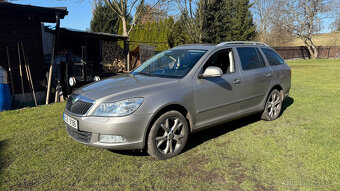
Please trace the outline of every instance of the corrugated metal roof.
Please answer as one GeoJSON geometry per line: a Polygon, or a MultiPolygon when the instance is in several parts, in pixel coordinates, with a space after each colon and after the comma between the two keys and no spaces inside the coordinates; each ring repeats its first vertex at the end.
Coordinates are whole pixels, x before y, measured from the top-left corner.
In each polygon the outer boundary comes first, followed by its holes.
{"type": "Polygon", "coordinates": [[[17,4],[13,3],[5,2],[1,2],[0,5],[0,10],[9,11],[13,11],[17,13],[19,10],[22,14],[22,12],[39,14],[42,16],[41,19],[42,22],[56,22],[56,13],[59,13],[59,17],[62,19],[67,15],[68,15],[67,7],[43,7],[28,5],[17,4]]]}
{"type": "MultiPolygon", "coordinates": [[[[60,28],[59,30],[59,34],[64,35],[62,34],[67,35],[65,34],[74,35],[85,36],[94,38],[109,39],[107,40],[117,39],[126,40],[129,38],[126,36],[114,34],[97,32],[85,31],[77,29],[67,28],[60,28]]],[[[47,30],[49,30],[54,33],[55,31],[55,27],[47,26],[47,30]]]]}

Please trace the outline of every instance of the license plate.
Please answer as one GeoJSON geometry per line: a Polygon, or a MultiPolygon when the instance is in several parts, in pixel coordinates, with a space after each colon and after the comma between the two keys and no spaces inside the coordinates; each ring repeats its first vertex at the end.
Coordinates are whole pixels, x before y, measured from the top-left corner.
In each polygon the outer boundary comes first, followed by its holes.
{"type": "Polygon", "coordinates": [[[64,113],[64,117],[63,117],[66,124],[67,124],[72,127],[76,129],[78,129],[78,121],[77,120],[72,118],[72,117],[69,116],[64,113]]]}

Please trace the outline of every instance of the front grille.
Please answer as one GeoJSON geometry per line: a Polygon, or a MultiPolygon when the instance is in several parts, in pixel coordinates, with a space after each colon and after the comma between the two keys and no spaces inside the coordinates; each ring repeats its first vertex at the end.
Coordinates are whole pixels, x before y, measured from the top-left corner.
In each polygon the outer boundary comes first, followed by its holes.
{"type": "Polygon", "coordinates": [[[91,140],[92,133],[90,132],[80,131],[67,125],[67,131],[70,136],[75,139],[81,142],[85,143],[89,143],[91,140]]]}
{"type": "Polygon", "coordinates": [[[66,109],[75,114],[83,115],[87,113],[87,112],[91,107],[94,104],[92,103],[87,102],[80,100],[78,100],[74,103],[72,103],[73,97],[69,97],[69,98],[66,104],[66,109]]]}
{"type": "Polygon", "coordinates": [[[69,111],[72,105],[72,97],[70,96],[67,101],[66,103],[66,107],[69,111]]]}

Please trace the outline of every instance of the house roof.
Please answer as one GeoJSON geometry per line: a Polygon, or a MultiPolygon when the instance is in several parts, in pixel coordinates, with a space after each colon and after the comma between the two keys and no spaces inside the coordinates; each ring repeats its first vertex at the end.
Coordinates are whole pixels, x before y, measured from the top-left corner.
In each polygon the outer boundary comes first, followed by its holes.
{"type": "Polygon", "coordinates": [[[21,12],[19,13],[32,14],[38,14],[41,22],[46,22],[55,23],[56,21],[56,14],[60,13],[59,14],[59,18],[62,19],[67,15],[68,15],[67,7],[42,7],[29,5],[25,5],[12,3],[4,2],[0,2],[0,11],[8,11],[6,12],[12,11],[16,13],[21,12]]]}
{"type": "MultiPolygon", "coordinates": [[[[98,39],[107,40],[118,40],[116,39],[123,40],[127,40],[128,38],[129,37],[125,36],[114,34],[105,33],[97,32],[84,31],[75,29],[65,28],[60,28],[59,31],[59,35],[72,37],[76,38],[80,38],[82,37],[98,39]]],[[[55,31],[55,29],[47,27],[45,27],[45,31],[48,31],[54,33],[55,31]]]]}

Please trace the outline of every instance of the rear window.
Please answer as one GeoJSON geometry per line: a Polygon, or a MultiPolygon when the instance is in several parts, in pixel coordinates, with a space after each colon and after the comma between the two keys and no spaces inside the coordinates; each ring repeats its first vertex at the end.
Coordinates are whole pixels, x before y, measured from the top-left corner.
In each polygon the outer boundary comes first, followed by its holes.
{"type": "Polygon", "coordinates": [[[265,67],[265,64],[262,56],[257,48],[253,47],[241,47],[237,48],[241,62],[242,68],[244,70],[248,70],[260,68],[265,67]]]}
{"type": "Polygon", "coordinates": [[[284,64],[284,60],[274,51],[270,49],[264,48],[260,49],[262,50],[268,61],[271,66],[279,65],[283,65],[284,64]]]}

